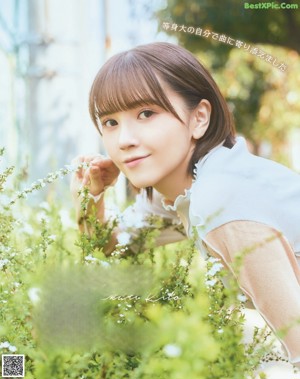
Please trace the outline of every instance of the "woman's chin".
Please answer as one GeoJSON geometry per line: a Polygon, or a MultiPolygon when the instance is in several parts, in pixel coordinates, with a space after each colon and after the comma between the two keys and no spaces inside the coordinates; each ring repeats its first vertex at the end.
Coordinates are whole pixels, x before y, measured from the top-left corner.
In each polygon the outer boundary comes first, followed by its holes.
{"type": "Polygon", "coordinates": [[[139,190],[144,189],[148,187],[151,187],[151,185],[147,183],[148,184],[136,184],[133,182],[131,182],[135,188],[137,188],[139,190]]]}
{"type": "Polygon", "coordinates": [[[129,180],[134,187],[138,189],[143,189],[149,187],[153,187],[154,183],[151,181],[131,181],[129,178],[129,180]]]}

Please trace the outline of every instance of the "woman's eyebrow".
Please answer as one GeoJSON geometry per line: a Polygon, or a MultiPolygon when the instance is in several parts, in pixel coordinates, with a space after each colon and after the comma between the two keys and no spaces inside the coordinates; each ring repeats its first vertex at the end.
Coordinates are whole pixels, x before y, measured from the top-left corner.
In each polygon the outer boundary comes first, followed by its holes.
{"type": "Polygon", "coordinates": [[[107,111],[100,112],[102,111],[98,111],[98,118],[100,119],[107,116],[110,116],[116,113],[128,110],[131,110],[139,107],[146,106],[154,105],[162,107],[160,106],[162,105],[152,99],[146,99],[142,101],[137,100],[126,104],[126,108],[122,109],[119,109],[107,111]]]}

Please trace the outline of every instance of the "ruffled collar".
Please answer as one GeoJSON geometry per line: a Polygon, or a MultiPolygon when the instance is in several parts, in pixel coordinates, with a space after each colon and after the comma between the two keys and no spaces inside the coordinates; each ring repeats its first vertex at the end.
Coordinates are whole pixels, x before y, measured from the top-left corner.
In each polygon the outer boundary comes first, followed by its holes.
{"type": "Polygon", "coordinates": [[[173,204],[167,204],[167,200],[166,199],[162,199],[162,204],[164,208],[168,211],[172,211],[176,212],[180,219],[182,223],[187,234],[189,234],[190,224],[189,219],[190,199],[191,193],[191,189],[185,189],[184,194],[178,195],[173,204]]]}
{"type": "Polygon", "coordinates": [[[166,199],[164,197],[162,200],[162,204],[165,210],[166,209],[168,211],[175,211],[177,212],[182,205],[188,202],[189,202],[190,199],[191,189],[185,189],[183,194],[178,195],[175,200],[173,204],[169,204],[171,203],[166,199]]]}
{"type": "Polygon", "coordinates": [[[209,157],[217,150],[221,149],[219,148],[223,148],[227,149],[227,148],[223,146],[223,145],[225,141],[224,139],[220,144],[216,146],[212,149],[205,155],[196,163],[194,168],[193,171],[194,182],[196,181],[198,177],[198,173],[199,173],[201,168],[209,157]]]}

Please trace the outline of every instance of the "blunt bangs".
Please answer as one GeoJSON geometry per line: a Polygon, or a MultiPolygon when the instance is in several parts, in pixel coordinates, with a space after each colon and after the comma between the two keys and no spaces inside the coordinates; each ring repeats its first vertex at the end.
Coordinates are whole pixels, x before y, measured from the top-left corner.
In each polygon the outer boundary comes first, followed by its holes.
{"type": "Polygon", "coordinates": [[[100,132],[101,117],[118,112],[128,110],[140,106],[154,104],[159,106],[171,113],[182,122],[182,121],[167,98],[161,85],[159,78],[152,66],[144,57],[135,52],[125,52],[117,55],[108,60],[100,70],[95,79],[90,92],[89,107],[90,114],[95,125],[100,132]]]}

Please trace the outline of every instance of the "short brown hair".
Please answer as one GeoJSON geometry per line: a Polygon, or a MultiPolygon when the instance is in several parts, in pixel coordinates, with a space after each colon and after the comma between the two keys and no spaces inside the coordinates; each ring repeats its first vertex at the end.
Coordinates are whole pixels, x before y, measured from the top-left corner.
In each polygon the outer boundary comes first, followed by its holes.
{"type": "Polygon", "coordinates": [[[197,141],[195,148],[188,167],[189,174],[193,175],[194,166],[205,154],[225,140],[225,146],[232,147],[235,142],[235,130],[233,120],[225,100],[213,78],[205,67],[187,50],[174,44],[163,42],[157,42],[139,46],[127,51],[119,53],[108,60],[99,71],[93,83],[90,93],[89,108],[92,119],[99,132],[100,116],[130,109],[140,105],[151,104],[156,104],[170,112],[181,121],[168,99],[158,79],[162,80],[169,88],[181,96],[190,110],[194,109],[202,99],[207,99],[210,103],[212,108],[209,126],[204,136],[197,141]]]}

